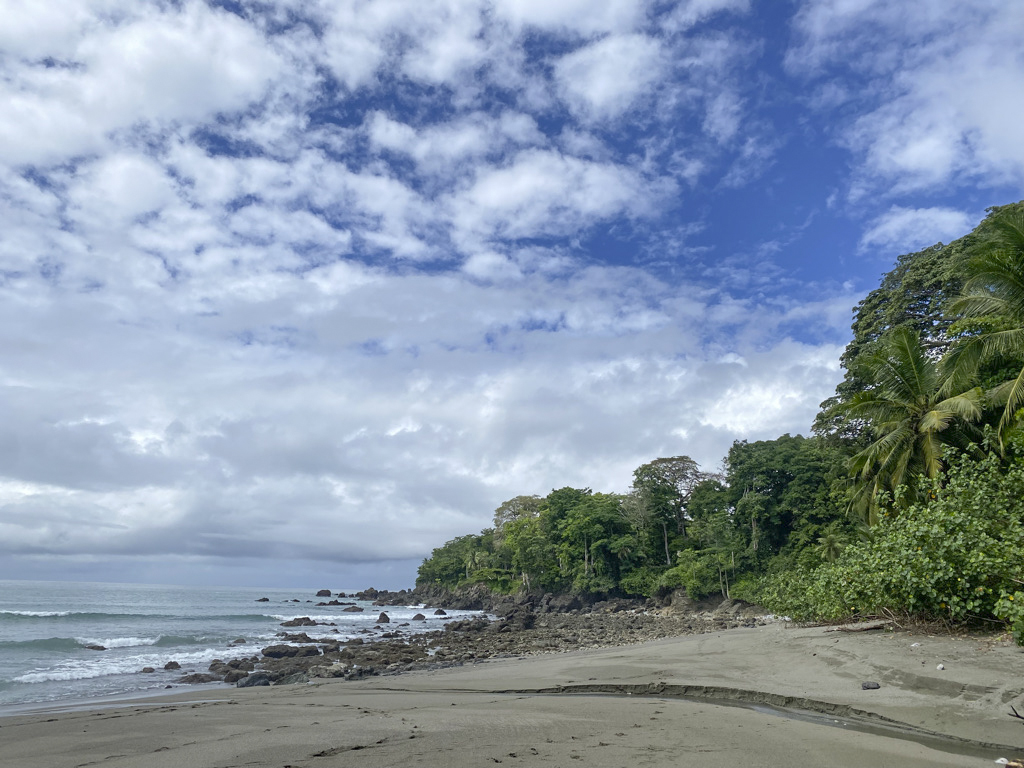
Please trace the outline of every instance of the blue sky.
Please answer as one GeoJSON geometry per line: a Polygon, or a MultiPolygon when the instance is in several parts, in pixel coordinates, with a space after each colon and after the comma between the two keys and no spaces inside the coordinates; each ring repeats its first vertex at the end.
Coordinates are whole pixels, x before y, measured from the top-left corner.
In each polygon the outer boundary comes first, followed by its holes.
{"type": "Polygon", "coordinates": [[[408,0],[203,3],[90,0],[69,8],[14,0],[0,29],[0,523],[0,577],[346,587],[410,585],[421,558],[450,537],[481,530],[503,499],[567,485],[625,492],[634,467],[658,456],[687,454],[714,470],[733,441],[807,432],[819,402],[833,392],[854,306],[901,254],[965,234],[994,206],[1024,198],[1024,18],[1011,0],[874,1],[408,0]]]}

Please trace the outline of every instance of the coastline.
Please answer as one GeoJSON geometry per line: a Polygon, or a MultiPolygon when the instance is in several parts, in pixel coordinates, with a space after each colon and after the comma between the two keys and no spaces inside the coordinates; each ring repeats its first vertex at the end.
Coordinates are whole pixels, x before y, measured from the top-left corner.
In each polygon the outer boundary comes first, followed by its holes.
{"type": "Polygon", "coordinates": [[[993,637],[941,637],[903,631],[850,633],[774,624],[666,638],[630,645],[477,661],[457,666],[351,680],[313,680],[309,684],[250,689],[191,690],[111,708],[25,714],[0,718],[0,752],[13,764],[33,768],[102,764],[114,768],[181,766],[325,767],[358,764],[372,766],[439,765],[457,768],[497,763],[565,765],[576,759],[594,766],[675,765],[687,754],[699,765],[931,766],[991,765],[994,758],[1024,756],[1024,723],[1009,716],[1011,706],[1024,710],[1024,651],[993,637]],[[879,682],[878,690],[861,689],[866,681],[879,682]]]}

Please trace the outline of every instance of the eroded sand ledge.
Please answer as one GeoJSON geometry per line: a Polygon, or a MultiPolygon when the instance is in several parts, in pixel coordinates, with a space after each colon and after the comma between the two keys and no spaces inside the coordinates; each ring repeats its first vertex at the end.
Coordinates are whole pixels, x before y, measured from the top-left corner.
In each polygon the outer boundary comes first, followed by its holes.
{"type": "Polygon", "coordinates": [[[346,682],[336,681],[275,688],[196,691],[105,710],[31,714],[0,719],[1,762],[26,768],[105,766],[112,768],[174,768],[392,766],[474,767],[487,765],[618,766],[990,766],[995,756],[1024,756],[1024,723],[1008,716],[1011,704],[1024,711],[1024,651],[985,639],[958,639],[907,633],[827,633],[821,628],[769,626],[654,641],[642,645],[486,662],[452,669],[346,682]],[[817,712],[838,727],[725,704],[745,700],[817,712]],[[843,725],[844,719],[857,726],[883,726],[868,732],[843,725]],[[861,690],[862,681],[879,682],[878,690],[861,690]],[[930,743],[928,733],[954,738],[930,743]]]}

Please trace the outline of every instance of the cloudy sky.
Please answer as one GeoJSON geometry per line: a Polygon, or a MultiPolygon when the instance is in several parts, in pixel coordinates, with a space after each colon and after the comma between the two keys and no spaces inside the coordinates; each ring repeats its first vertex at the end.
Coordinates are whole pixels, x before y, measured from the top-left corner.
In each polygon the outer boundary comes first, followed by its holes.
{"type": "Polygon", "coordinates": [[[0,1],[0,577],[331,587],[408,587],[422,558],[448,538],[483,529],[501,500],[567,485],[624,492],[635,467],[658,456],[687,454],[714,470],[733,441],[807,432],[820,401],[833,392],[854,306],[901,254],[966,233],[995,205],[1024,198],[1024,17],[1016,0],[790,0],[160,0],[82,0],[73,4],[0,1]]]}

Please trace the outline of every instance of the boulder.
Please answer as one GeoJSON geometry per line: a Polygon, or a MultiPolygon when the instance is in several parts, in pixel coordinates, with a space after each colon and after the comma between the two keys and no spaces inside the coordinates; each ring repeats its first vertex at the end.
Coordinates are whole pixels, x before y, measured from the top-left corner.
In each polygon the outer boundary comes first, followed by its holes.
{"type": "Polygon", "coordinates": [[[322,589],[317,592],[315,596],[318,597],[332,597],[332,592],[327,589],[322,589]]]}
{"type": "Polygon", "coordinates": [[[259,686],[271,686],[271,677],[267,674],[263,672],[256,672],[258,673],[251,674],[237,681],[235,686],[241,688],[259,686]]]}
{"type": "Polygon", "coordinates": [[[312,638],[307,633],[303,632],[301,633],[279,633],[279,635],[286,643],[309,644],[319,642],[312,638]]]}
{"type": "Polygon", "coordinates": [[[361,607],[353,605],[344,609],[343,608],[343,612],[362,612],[365,610],[361,607]]]}
{"type": "Polygon", "coordinates": [[[347,665],[343,663],[335,663],[330,665],[318,665],[310,667],[307,671],[307,675],[311,678],[333,678],[344,677],[348,669],[347,665]]]}
{"type": "Polygon", "coordinates": [[[439,609],[435,610],[433,614],[433,615],[438,616],[446,616],[447,614],[445,610],[439,608],[439,609]]]}
{"type": "Polygon", "coordinates": [[[308,617],[297,617],[297,618],[290,620],[281,623],[281,626],[287,627],[308,626],[316,626],[316,622],[308,617]]]}
{"type": "Polygon", "coordinates": [[[177,680],[178,683],[187,684],[199,684],[215,682],[220,682],[221,678],[212,674],[202,673],[194,673],[183,676],[177,680]]]}
{"type": "Polygon", "coordinates": [[[243,644],[247,643],[246,639],[244,638],[239,637],[232,641],[229,645],[232,646],[243,644]]]}
{"type": "Polygon", "coordinates": [[[223,682],[231,684],[235,684],[249,676],[249,672],[241,669],[233,669],[226,673],[223,679],[223,682]]]}
{"type": "Polygon", "coordinates": [[[178,670],[182,668],[179,662],[173,661],[168,661],[164,666],[164,670],[178,670]]]}
{"type": "Polygon", "coordinates": [[[414,621],[425,621],[426,617],[421,613],[418,613],[413,616],[411,620],[414,621]]]}
{"type": "Polygon", "coordinates": [[[141,673],[154,673],[155,671],[156,670],[152,667],[148,667],[148,666],[141,669],[141,673]]]}
{"type": "Polygon", "coordinates": [[[275,645],[262,649],[263,656],[270,658],[297,658],[312,656],[319,656],[320,652],[318,648],[311,646],[298,647],[285,645],[275,645]]]}
{"type": "Polygon", "coordinates": [[[265,597],[262,597],[258,599],[257,598],[256,602],[269,602],[269,598],[265,597]]]}
{"type": "Polygon", "coordinates": [[[105,646],[99,645],[87,645],[86,648],[90,650],[99,651],[103,651],[107,650],[105,646]]]}
{"type": "Polygon", "coordinates": [[[389,623],[390,619],[385,612],[381,612],[377,620],[377,624],[389,623]]]}

